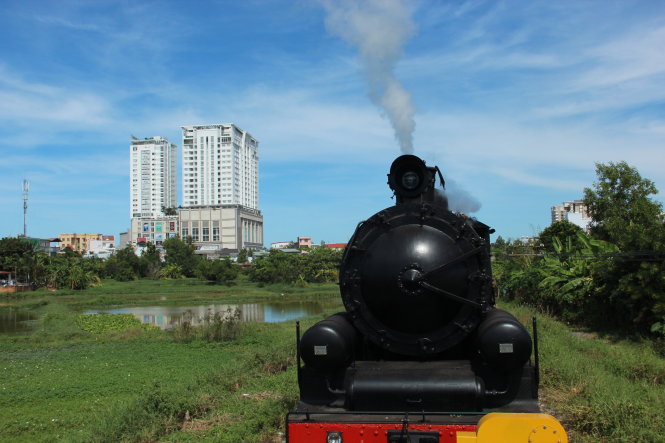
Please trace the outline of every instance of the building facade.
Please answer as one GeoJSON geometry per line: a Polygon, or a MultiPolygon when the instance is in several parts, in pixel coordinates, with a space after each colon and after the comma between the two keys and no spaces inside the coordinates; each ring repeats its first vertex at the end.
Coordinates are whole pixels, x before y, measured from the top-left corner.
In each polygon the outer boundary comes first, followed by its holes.
{"type": "Polygon", "coordinates": [[[573,200],[575,201],[564,202],[560,205],[551,207],[551,223],[565,220],[578,226],[588,232],[590,224],[592,221],[588,214],[588,210],[583,200],[573,200]]]}
{"type": "Polygon", "coordinates": [[[173,208],[177,205],[176,186],[176,145],[159,136],[150,138],[141,139],[133,138],[130,144],[130,217],[158,217],[164,215],[163,208],[173,208]]]}
{"type": "Polygon", "coordinates": [[[88,252],[92,241],[101,241],[104,236],[101,234],[89,234],[67,233],[62,233],[57,236],[60,240],[59,246],[61,252],[68,248],[79,253],[84,254],[88,252]]]}
{"type": "Polygon", "coordinates": [[[259,210],[258,164],[259,160],[258,149],[259,142],[250,135],[233,124],[214,124],[210,125],[182,126],[182,141],[183,151],[182,155],[183,207],[194,207],[228,205],[240,205],[255,210],[259,210]]]}
{"type": "Polygon", "coordinates": [[[190,237],[200,253],[208,255],[226,255],[232,252],[238,252],[242,249],[258,250],[263,248],[263,218],[258,210],[239,205],[222,205],[191,208],[183,208],[179,210],[180,235],[182,239],[190,237]]]}
{"type": "Polygon", "coordinates": [[[312,238],[307,236],[298,236],[297,239],[297,247],[300,248],[312,248],[312,238]]]}
{"type": "Polygon", "coordinates": [[[183,239],[190,237],[199,254],[213,256],[225,255],[238,252],[242,249],[260,250],[263,246],[263,219],[259,211],[247,208],[240,205],[222,205],[214,207],[181,208],[177,210],[177,215],[171,216],[133,218],[129,232],[129,240],[132,245],[137,246],[150,242],[161,248],[162,244],[166,239],[178,236],[183,239]]]}
{"type": "Polygon", "coordinates": [[[179,226],[178,215],[173,216],[143,217],[132,218],[129,234],[129,241],[135,246],[149,242],[154,244],[158,247],[161,247],[163,241],[169,238],[177,236],[179,232],[179,226]]]}

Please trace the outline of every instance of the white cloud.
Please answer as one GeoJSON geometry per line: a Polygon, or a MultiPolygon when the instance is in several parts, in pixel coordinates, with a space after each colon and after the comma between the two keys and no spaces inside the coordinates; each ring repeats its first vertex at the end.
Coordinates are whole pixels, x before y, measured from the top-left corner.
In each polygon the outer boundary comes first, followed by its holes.
{"type": "Polygon", "coordinates": [[[0,108],[0,117],[1,121],[17,123],[21,126],[31,126],[44,123],[67,124],[74,126],[97,125],[108,124],[109,102],[100,95],[85,91],[77,91],[41,83],[27,81],[12,73],[5,68],[1,68],[0,73],[0,103],[4,104],[0,108]]]}

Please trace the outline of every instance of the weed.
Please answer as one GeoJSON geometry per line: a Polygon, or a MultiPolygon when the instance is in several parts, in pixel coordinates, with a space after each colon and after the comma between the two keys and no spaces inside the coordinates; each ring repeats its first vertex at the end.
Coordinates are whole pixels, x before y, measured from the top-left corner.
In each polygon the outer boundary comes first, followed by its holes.
{"type": "Polygon", "coordinates": [[[241,310],[238,308],[233,308],[229,307],[225,312],[217,312],[213,313],[209,310],[203,318],[203,323],[201,327],[201,333],[204,340],[219,342],[234,339],[238,334],[240,326],[241,310]]]}

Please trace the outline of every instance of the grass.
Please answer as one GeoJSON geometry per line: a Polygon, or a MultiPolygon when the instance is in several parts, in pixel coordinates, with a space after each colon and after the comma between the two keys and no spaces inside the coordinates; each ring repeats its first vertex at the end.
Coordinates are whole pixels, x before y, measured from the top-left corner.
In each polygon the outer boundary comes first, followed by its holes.
{"type": "Polygon", "coordinates": [[[274,298],[305,297],[327,297],[339,294],[338,285],[329,283],[310,283],[303,287],[283,284],[263,286],[247,281],[246,276],[240,275],[236,284],[230,286],[211,284],[206,281],[194,278],[170,280],[157,280],[145,279],[129,282],[119,282],[109,279],[103,280],[100,285],[80,291],[64,289],[53,291],[42,288],[36,291],[20,293],[6,298],[2,304],[30,308],[42,306],[54,300],[64,303],[73,309],[100,308],[120,306],[133,306],[161,304],[202,303],[222,301],[229,302],[250,302],[274,298]]]}
{"type": "MultiPolygon", "coordinates": [[[[121,284],[106,281],[102,286],[78,293],[42,293],[7,301],[39,314],[39,326],[34,333],[0,335],[0,369],[3,381],[0,385],[0,441],[153,441],[164,439],[171,441],[278,442],[285,412],[293,406],[298,395],[295,371],[295,340],[294,323],[231,325],[233,330],[226,330],[227,322],[212,318],[184,340],[178,338],[177,331],[163,331],[140,327],[122,316],[103,315],[82,324],[78,312],[80,306],[96,306],[95,298],[106,297],[114,302],[127,301],[129,305],[149,300],[153,303],[166,294],[189,303],[194,300],[234,300],[242,294],[255,300],[293,295],[317,297],[337,290],[335,284],[303,288],[274,287],[260,288],[245,284],[230,288],[198,284],[194,281],[169,281],[162,285],[151,280],[121,284]]],[[[321,318],[304,320],[305,327],[321,318]]]]}
{"type": "MultiPolygon", "coordinates": [[[[215,319],[183,338],[176,330],[169,332],[133,326],[131,321],[100,316],[88,333],[77,322],[80,307],[100,306],[162,302],[223,301],[298,296],[316,297],[337,293],[335,284],[297,288],[285,286],[259,287],[245,282],[230,288],[186,280],[162,282],[146,281],[125,283],[105,282],[99,287],[81,292],[38,293],[16,299],[5,299],[5,304],[19,305],[39,315],[39,327],[35,333],[0,334],[0,441],[165,441],[278,442],[285,412],[297,401],[293,322],[270,324],[241,324],[233,334],[226,334],[215,319]]],[[[575,442],[661,441],[665,431],[665,363],[648,342],[618,339],[575,330],[547,316],[539,315],[542,392],[543,407],[561,420],[575,442]]],[[[527,307],[502,302],[502,307],[516,314],[527,326],[535,312],[527,307]]],[[[303,330],[326,315],[303,320],[303,330]]],[[[340,307],[330,307],[330,314],[340,307]]]]}
{"type": "Polygon", "coordinates": [[[538,316],[541,369],[542,396],[547,409],[555,411],[555,415],[561,420],[574,441],[582,442],[663,441],[665,434],[665,359],[656,352],[651,342],[644,340],[618,339],[614,337],[601,337],[587,331],[579,331],[529,308],[512,303],[502,303],[502,307],[512,312],[524,323],[530,325],[532,316],[538,316]]]}

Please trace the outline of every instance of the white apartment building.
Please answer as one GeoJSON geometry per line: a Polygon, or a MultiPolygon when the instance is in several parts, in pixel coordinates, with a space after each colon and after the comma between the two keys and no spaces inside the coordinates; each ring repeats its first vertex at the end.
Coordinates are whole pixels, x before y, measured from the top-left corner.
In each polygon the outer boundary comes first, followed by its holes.
{"type": "Polygon", "coordinates": [[[588,210],[583,200],[573,200],[575,201],[564,202],[560,205],[551,207],[551,223],[566,220],[578,226],[587,232],[589,231],[589,227],[592,221],[588,214],[588,210]]]}
{"type": "Polygon", "coordinates": [[[183,157],[182,161],[183,207],[195,207],[229,205],[238,205],[255,210],[259,210],[258,169],[258,141],[249,134],[233,124],[215,124],[211,125],[182,126],[183,157]]]}
{"type": "Polygon", "coordinates": [[[157,136],[152,138],[138,139],[133,137],[130,144],[130,217],[158,217],[163,215],[162,207],[173,208],[177,205],[176,194],[176,145],[161,137],[157,136]]]}

